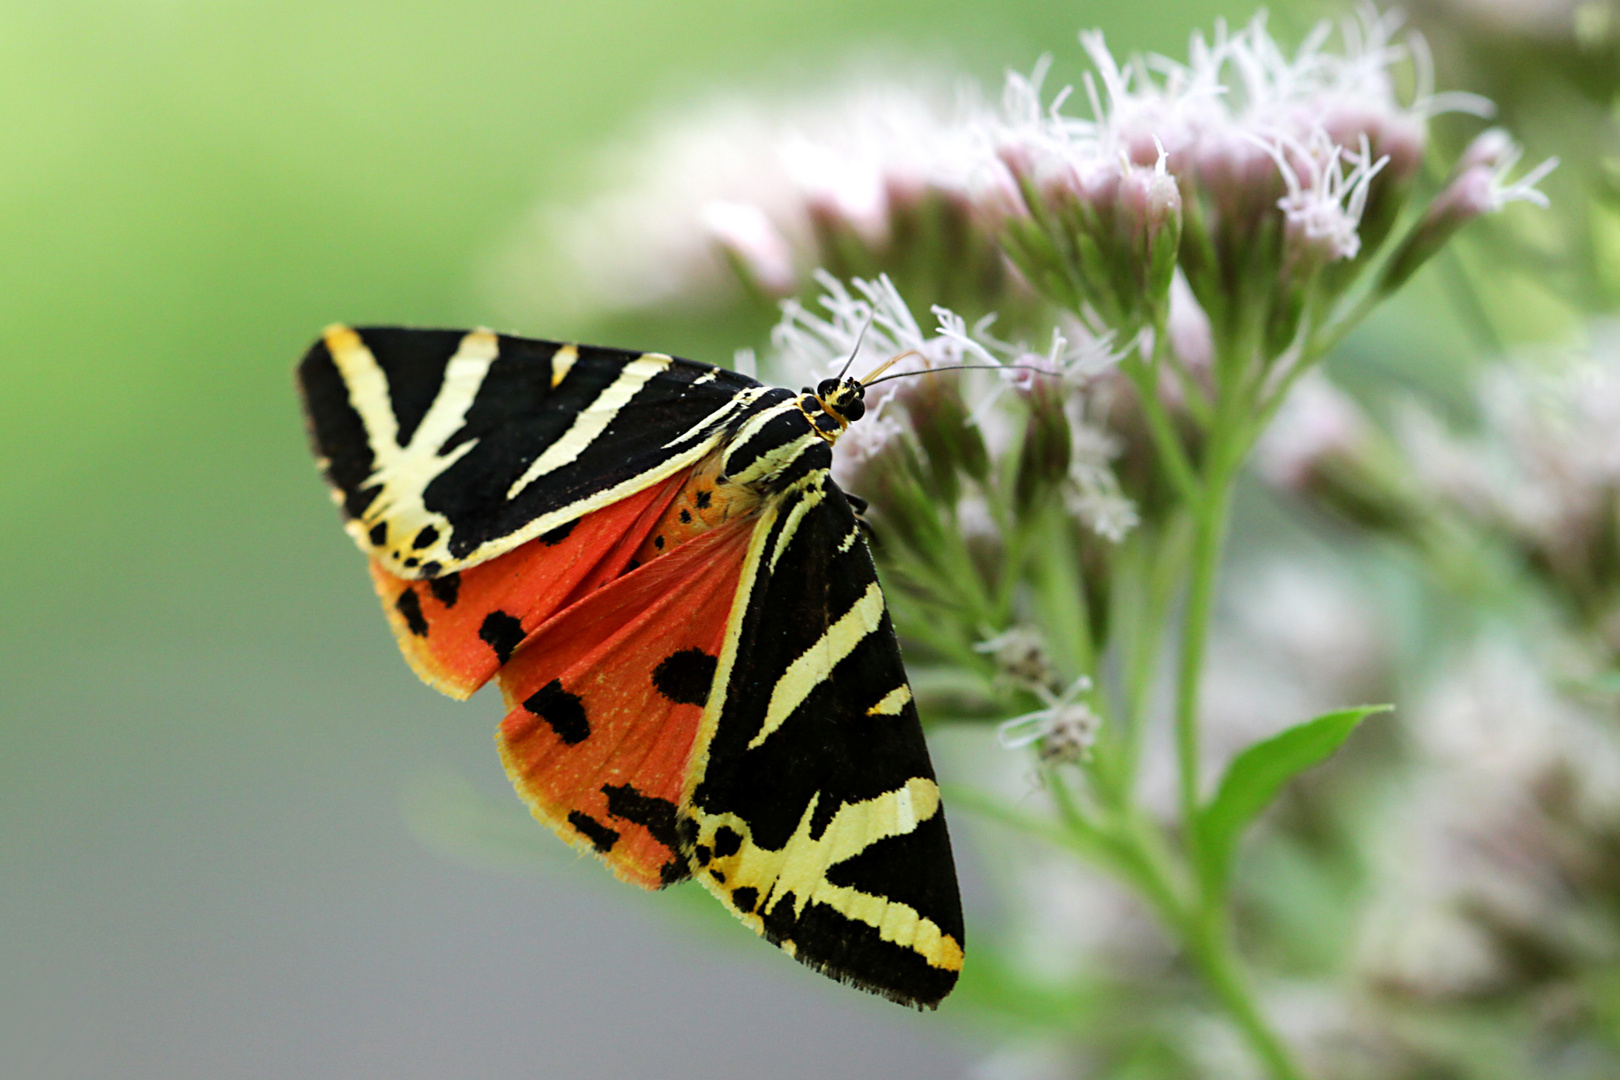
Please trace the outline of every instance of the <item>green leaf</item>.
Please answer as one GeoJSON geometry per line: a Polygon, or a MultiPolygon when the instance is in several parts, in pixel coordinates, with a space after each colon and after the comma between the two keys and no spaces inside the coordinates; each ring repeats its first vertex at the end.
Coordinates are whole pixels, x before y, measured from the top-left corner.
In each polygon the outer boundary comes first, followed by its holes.
{"type": "Polygon", "coordinates": [[[1213,798],[1200,811],[1196,825],[1199,863],[1206,888],[1213,892],[1224,887],[1239,837],[1256,816],[1269,805],[1286,782],[1331,756],[1367,715],[1390,710],[1392,705],[1371,705],[1333,711],[1294,726],[1270,738],[1254,743],[1237,756],[1228,768],[1213,798]]]}

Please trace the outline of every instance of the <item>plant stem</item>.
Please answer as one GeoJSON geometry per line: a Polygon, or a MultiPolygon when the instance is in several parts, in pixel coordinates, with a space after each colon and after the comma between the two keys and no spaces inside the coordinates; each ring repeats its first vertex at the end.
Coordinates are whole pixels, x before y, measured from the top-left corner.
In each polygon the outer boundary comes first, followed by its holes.
{"type": "Polygon", "coordinates": [[[1223,907],[1206,907],[1203,912],[1189,921],[1188,942],[1194,957],[1208,984],[1239,1028],[1255,1053],[1263,1062],[1275,1080],[1304,1080],[1304,1075],[1294,1061],[1287,1047],[1259,1011],[1250,988],[1243,977],[1232,948],[1223,907]]]}
{"type": "Polygon", "coordinates": [[[1175,720],[1176,741],[1183,820],[1191,843],[1193,825],[1199,811],[1199,695],[1201,675],[1230,500],[1231,474],[1219,466],[1222,456],[1219,445],[1210,446],[1210,459],[1216,466],[1204,485],[1204,495],[1195,511],[1195,529],[1189,569],[1190,574],[1180,644],[1175,720]]]}
{"type": "MultiPolygon", "coordinates": [[[[1194,533],[1187,571],[1189,575],[1179,648],[1175,725],[1184,850],[1194,870],[1201,864],[1198,823],[1201,812],[1199,707],[1201,679],[1235,477],[1257,430],[1252,417],[1234,409],[1220,409],[1210,434],[1203,465],[1199,499],[1191,505],[1194,533]]],[[[1179,931],[1192,958],[1209,987],[1275,1080],[1303,1080],[1303,1074],[1257,1007],[1232,948],[1226,904],[1199,884],[1197,899],[1176,914],[1165,910],[1167,889],[1150,896],[1172,929],[1179,931]]],[[[1165,861],[1143,848],[1145,877],[1162,877],[1165,861]]],[[[1255,394],[1228,394],[1226,400],[1255,398],[1255,394]]],[[[1136,833],[1137,845],[1142,846],[1143,834],[1136,833]]]]}

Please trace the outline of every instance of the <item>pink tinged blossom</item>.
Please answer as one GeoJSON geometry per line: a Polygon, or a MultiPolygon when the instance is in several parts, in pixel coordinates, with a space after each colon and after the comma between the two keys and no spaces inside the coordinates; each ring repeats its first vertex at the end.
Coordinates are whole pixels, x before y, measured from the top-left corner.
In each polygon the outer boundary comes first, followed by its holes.
{"type": "Polygon", "coordinates": [[[845,224],[871,245],[883,244],[888,240],[888,208],[884,179],[879,162],[870,158],[837,151],[798,135],[785,143],[780,152],[785,168],[803,194],[810,215],[830,225],[845,224]]]}
{"type": "MultiPolygon", "coordinates": [[[[854,279],[852,289],[823,270],[815,278],[824,291],[817,305],[827,313],[824,318],[793,299],[782,303],[783,317],[771,333],[779,377],[784,382],[813,386],[827,378],[836,377],[853,355],[852,373],[856,378],[890,358],[908,352],[886,374],[922,371],[937,365],[959,363],[960,349],[948,339],[924,334],[891,280],[882,275],[875,281],[854,279]]],[[[876,383],[867,393],[865,416],[842,434],[834,461],[835,478],[844,484],[852,483],[863,467],[903,435],[905,428],[895,410],[895,389],[901,382],[876,383]]]]}
{"type": "Polygon", "coordinates": [[[703,224],[718,245],[734,259],[744,275],[766,293],[784,295],[792,293],[798,285],[791,245],[763,209],[755,204],[717,200],[706,205],[701,212],[703,224]]]}
{"type": "Polygon", "coordinates": [[[1525,202],[1544,208],[1550,205],[1546,196],[1536,186],[1560,163],[1556,157],[1548,158],[1514,182],[1507,181],[1522,155],[1522,149],[1497,128],[1479,135],[1460,159],[1451,180],[1426,209],[1423,218],[1410,230],[1384,270],[1379,285],[1386,293],[1398,288],[1463,226],[1483,215],[1498,212],[1512,202],[1525,202]]]}
{"type": "Polygon", "coordinates": [[[1284,135],[1266,147],[1282,176],[1288,192],[1276,204],[1285,217],[1289,242],[1295,259],[1313,265],[1356,257],[1362,244],[1357,232],[1372,180],[1387,163],[1387,159],[1373,160],[1364,135],[1358,153],[1348,153],[1319,127],[1303,142],[1284,135]]]}

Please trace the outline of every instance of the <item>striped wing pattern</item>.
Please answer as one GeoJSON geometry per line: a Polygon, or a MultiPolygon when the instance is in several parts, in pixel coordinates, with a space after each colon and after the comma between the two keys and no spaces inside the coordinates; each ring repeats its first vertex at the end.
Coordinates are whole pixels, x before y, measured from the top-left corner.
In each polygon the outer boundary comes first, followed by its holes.
{"type": "Polygon", "coordinates": [[[841,428],[815,396],[769,387],[721,368],[663,356],[466,331],[331,327],[298,368],[313,444],[352,537],[372,560],[373,576],[407,658],[428,682],[461,697],[498,672],[510,711],[498,737],[509,774],[536,816],[576,846],[596,852],[620,877],[652,888],[695,876],[748,926],[812,968],[900,1002],[932,1008],[951,990],[960,971],[964,933],[951,851],[934,774],[874,566],[850,502],[830,477],[832,444],[841,428]]]}
{"type": "Polygon", "coordinates": [[[695,875],[746,923],[805,963],[835,977],[904,1002],[932,1005],[948,994],[960,970],[964,935],[953,861],[935,777],[871,557],[847,499],[824,472],[816,472],[766,509],[756,527],[699,737],[685,808],[695,875]]]}
{"type": "Polygon", "coordinates": [[[314,443],[357,544],[401,578],[429,578],[475,565],[689,467],[717,444],[724,432],[770,396],[791,397],[731,371],[661,355],[530,340],[491,333],[340,326],[329,329],[303,359],[299,371],[314,443]]]}

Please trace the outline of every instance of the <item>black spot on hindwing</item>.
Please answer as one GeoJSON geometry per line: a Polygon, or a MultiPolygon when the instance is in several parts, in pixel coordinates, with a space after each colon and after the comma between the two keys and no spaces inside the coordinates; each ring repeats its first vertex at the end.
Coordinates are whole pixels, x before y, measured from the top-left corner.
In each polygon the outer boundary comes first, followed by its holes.
{"type": "Polygon", "coordinates": [[[597,852],[606,853],[610,851],[620,838],[620,833],[576,809],[569,812],[567,819],[572,826],[590,841],[597,852]]]}
{"type": "Polygon", "coordinates": [[[752,913],[758,901],[758,890],[749,886],[739,886],[731,892],[732,900],[740,912],[747,913],[752,913]]]}
{"type": "Polygon", "coordinates": [[[718,659],[696,647],[676,651],[659,663],[652,676],[655,688],[666,698],[678,704],[705,705],[709,696],[718,659]]]}
{"type": "Polygon", "coordinates": [[[460,573],[453,572],[440,577],[430,578],[427,583],[432,595],[447,609],[454,607],[459,596],[460,573]]]}
{"type": "Polygon", "coordinates": [[[563,689],[559,680],[554,679],[522,702],[525,709],[548,724],[564,744],[572,746],[585,741],[591,735],[591,729],[582,700],[576,695],[563,689]]]}
{"type": "Polygon", "coordinates": [[[643,826],[656,841],[673,850],[678,850],[680,846],[677,830],[677,807],[669,800],[644,794],[629,784],[617,785],[603,785],[601,790],[607,797],[608,812],[611,816],[643,826]]]}
{"type": "Polygon", "coordinates": [[[666,886],[686,880],[691,876],[690,867],[680,853],[680,846],[677,809],[674,803],[666,799],[644,794],[629,784],[617,785],[602,786],[610,816],[643,826],[651,837],[671,851],[670,857],[660,869],[660,886],[666,886]]]}
{"type": "Polygon", "coordinates": [[[419,598],[413,588],[407,588],[399,595],[394,607],[405,620],[409,632],[415,636],[424,638],[428,636],[429,627],[423,614],[419,598]]]}
{"type": "Polygon", "coordinates": [[[519,618],[503,611],[497,610],[488,614],[480,625],[479,637],[494,650],[500,663],[504,665],[525,636],[519,618]]]}
{"type": "Polygon", "coordinates": [[[429,546],[436,542],[439,536],[439,530],[434,526],[430,524],[423,527],[412,541],[413,549],[421,549],[429,546]]]}
{"type": "Polygon", "coordinates": [[[379,522],[372,526],[368,533],[368,538],[373,546],[381,546],[387,541],[388,529],[386,522],[379,522]]]}
{"type": "Polygon", "coordinates": [[[574,519],[566,522],[540,535],[538,540],[546,546],[554,546],[565,540],[571,533],[577,523],[578,519],[574,519]]]}

